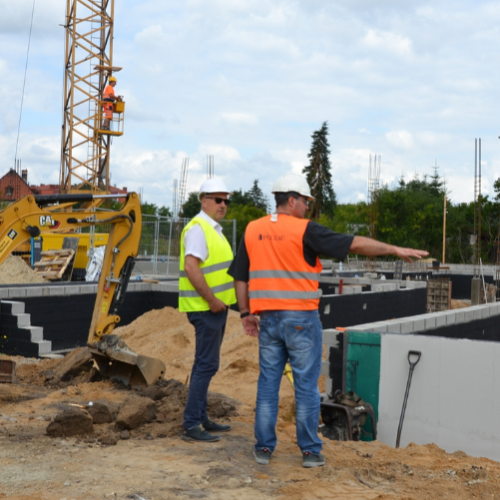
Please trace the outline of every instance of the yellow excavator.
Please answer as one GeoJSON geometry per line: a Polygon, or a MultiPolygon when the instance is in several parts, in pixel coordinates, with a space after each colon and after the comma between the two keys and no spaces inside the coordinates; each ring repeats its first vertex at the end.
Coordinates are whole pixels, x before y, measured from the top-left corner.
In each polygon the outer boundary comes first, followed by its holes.
{"type": "Polygon", "coordinates": [[[84,194],[64,194],[40,196],[27,196],[10,205],[0,213],[0,264],[18,247],[31,238],[38,237],[42,232],[67,233],[74,233],[77,229],[105,223],[112,224],[109,236],[100,277],[93,315],[87,343],[100,371],[105,375],[131,386],[150,385],[165,375],[165,365],[161,360],[138,354],[128,347],[124,341],[112,332],[119,321],[118,311],[123,301],[139,246],[142,222],[140,201],[137,193],[129,193],[125,203],[121,210],[112,212],[102,211],[78,210],[78,206],[87,205],[101,198],[112,198],[113,195],[84,194]]]}

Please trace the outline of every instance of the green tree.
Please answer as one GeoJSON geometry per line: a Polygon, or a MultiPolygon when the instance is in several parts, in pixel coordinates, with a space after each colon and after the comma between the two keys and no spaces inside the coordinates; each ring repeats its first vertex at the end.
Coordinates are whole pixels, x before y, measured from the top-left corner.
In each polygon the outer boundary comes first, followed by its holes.
{"type": "Polygon", "coordinates": [[[201,203],[198,198],[198,191],[189,193],[187,201],[183,204],[181,213],[183,217],[191,219],[197,215],[201,210],[201,203]]]}
{"type": "Polygon", "coordinates": [[[246,191],[245,196],[249,199],[250,203],[257,208],[267,213],[269,205],[268,199],[263,193],[258,183],[258,179],[254,180],[252,188],[247,192],[246,191]]]}
{"type": "Polygon", "coordinates": [[[266,211],[249,204],[232,204],[229,206],[225,219],[235,219],[237,226],[237,244],[238,246],[249,222],[253,221],[266,215],[266,211]]]}
{"type": "Polygon", "coordinates": [[[310,202],[309,214],[311,218],[318,219],[322,213],[329,217],[333,216],[337,204],[336,197],[332,184],[331,167],[329,157],[330,153],[328,139],[328,123],[324,122],[321,128],[313,133],[312,137],[313,141],[308,155],[309,161],[309,165],[305,166],[303,170],[315,201],[310,202]]]}

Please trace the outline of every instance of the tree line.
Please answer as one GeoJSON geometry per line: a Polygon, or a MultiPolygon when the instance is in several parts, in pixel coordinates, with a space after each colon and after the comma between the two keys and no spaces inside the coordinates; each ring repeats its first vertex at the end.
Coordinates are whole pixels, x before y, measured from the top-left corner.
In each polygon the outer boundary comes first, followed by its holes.
{"type": "MultiPolygon", "coordinates": [[[[444,180],[440,176],[436,167],[432,176],[416,176],[408,181],[401,177],[395,186],[383,185],[376,193],[375,197],[378,207],[375,223],[378,240],[394,245],[424,249],[436,260],[442,260],[443,244],[443,230],[445,230],[445,262],[450,263],[472,263],[474,247],[474,203],[454,203],[449,199],[444,180]],[[443,229],[444,204],[447,195],[446,229],[443,229]]],[[[328,125],[325,121],[319,130],[313,132],[311,149],[308,155],[309,164],[302,169],[316,201],[310,203],[307,217],[313,219],[335,231],[350,234],[367,236],[369,211],[366,202],[338,204],[332,184],[331,168],[329,157],[328,125]]],[[[258,180],[254,180],[252,187],[247,192],[240,189],[233,192],[226,219],[235,219],[237,223],[237,239],[239,243],[249,222],[267,214],[274,208],[259,186],[258,180]]],[[[499,249],[500,214],[500,178],[494,184],[495,197],[480,196],[478,202],[481,207],[481,258],[483,263],[496,263],[499,249]]],[[[196,192],[191,192],[182,208],[181,217],[192,218],[202,209],[196,192]]],[[[145,203],[143,207],[143,213],[171,216],[171,211],[167,208],[145,203]]]]}

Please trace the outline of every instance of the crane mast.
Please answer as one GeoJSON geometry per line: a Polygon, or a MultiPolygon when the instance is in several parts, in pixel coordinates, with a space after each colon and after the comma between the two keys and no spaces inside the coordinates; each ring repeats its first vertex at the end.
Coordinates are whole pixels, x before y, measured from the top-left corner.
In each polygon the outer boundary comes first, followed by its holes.
{"type": "Polygon", "coordinates": [[[67,0],[65,24],[66,35],[65,42],[65,64],[61,165],[60,182],[60,192],[67,194],[85,191],[100,194],[109,192],[110,180],[110,149],[113,135],[122,135],[123,131],[106,132],[102,131],[102,99],[104,89],[110,76],[122,68],[113,66],[113,38],[114,0],[67,0]]]}

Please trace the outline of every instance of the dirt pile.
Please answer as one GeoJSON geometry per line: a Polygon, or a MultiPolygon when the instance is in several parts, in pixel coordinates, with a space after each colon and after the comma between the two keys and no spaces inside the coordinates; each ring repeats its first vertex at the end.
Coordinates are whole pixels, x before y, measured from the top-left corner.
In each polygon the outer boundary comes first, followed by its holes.
{"type": "Polygon", "coordinates": [[[64,360],[25,360],[16,356],[18,385],[0,384],[0,500],[46,500],[63,499],[84,500],[141,498],[146,500],[189,499],[228,500],[285,499],[420,500],[447,498],[455,500],[476,499],[500,500],[500,464],[487,459],[471,457],[462,452],[447,453],[433,444],[395,449],[378,442],[340,442],[324,439],[325,467],[311,470],[303,469],[296,443],[291,386],[284,377],[281,392],[282,401],[277,429],[279,443],[269,466],[257,466],[252,455],[254,409],[258,368],[257,340],[244,336],[238,315],[231,312],[222,351],[221,369],[212,383],[208,404],[210,417],[220,422],[230,421],[233,428],[214,444],[187,443],[179,437],[194,347],[194,331],[184,315],[170,307],[144,315],[132,324],[117,330],[132,348],[144,354],[161,358],[167,365],[167,379],[147,388],[132,390],[106,380],[91,382],[80,380],[78,374],[72,374],[67,381],[54,376],[64,372],[64,360]],[[55,422],[62,426],[59,416],[66,411],[67,416],[83,413],[86,427],[92,421],[92,428],[73,437],[48,437],[46,428],[55,422]],[[144,401],[146,409],[156,408],[138,427],[117,425],[118,416],[131,400],[144,401]]]}
{"type": "Polygon", "coordinates": [[[25,262],[22,258],[18,256],[10,255],[0,266],[0,284],[12,284],[45,283],[45,279],[37,275],[25,262]]]}

